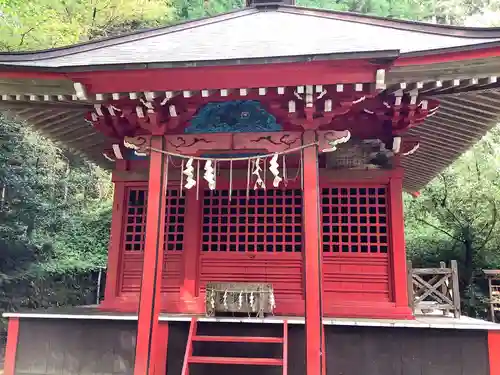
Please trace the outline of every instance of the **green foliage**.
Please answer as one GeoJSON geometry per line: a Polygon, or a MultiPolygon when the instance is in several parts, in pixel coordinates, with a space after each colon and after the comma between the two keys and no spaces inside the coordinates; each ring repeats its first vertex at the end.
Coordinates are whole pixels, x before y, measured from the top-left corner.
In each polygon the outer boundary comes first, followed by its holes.
{"type": "Polygon", "coordinates": [[[173,9],[166,0],[32,0],[0,0],[0,49],[11,51],[21,49],[38,49],[62,46],[77,43],[99,37],[114,35],[144,27],[153,27],[165,24],[173,19],[173,9]]]}
{"type": "Polygon", "coordinates": [[[0,117],[0,311],[16,309],[22,307],[28,308],[67,304],[77,304],[85,300],[95,286],[91,272],[105,265],[111,213],[110,202],[112,189],[108,173],[93,165],[72,156],[35,132],[30,131],[26,124],[19,123],[0,117]]]}
{"type": "MultiPolygon", "coordinates": [[[[461,282],[465,295],[469,301],[474,300],[476,304],[481,299],[476,297],[485,293],[484,286],[476,282],[482,277],[481,270],[485,268],[498,268],[500,264],[500,219],[499,215],[500,199],[500,128],[496,127],[471,150],[466,153],[455,163],[424,189],[420,198],[416,199],[408,198],[406,202],[406,231],[409,253],[413,260],[425,266],[444,260],[458,259],[460,266],[461,282]]],[[[468,306],[472,314],[475,306],[468,306]]]]}

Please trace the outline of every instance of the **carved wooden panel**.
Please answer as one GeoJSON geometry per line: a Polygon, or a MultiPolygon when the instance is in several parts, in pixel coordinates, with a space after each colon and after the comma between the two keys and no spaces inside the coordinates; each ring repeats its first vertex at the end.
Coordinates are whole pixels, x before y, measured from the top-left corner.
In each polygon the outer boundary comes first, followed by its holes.
{"type": "Polygon", "coordinates": [[[230,133],[225,133],[223,134],[184,134],[167,136],[167,151],[187,155],[196,155],[203,151],[220,150],[227,150],[231,149],[231,142],[232,138],[230,133]]]}
{"type": "Polygon", "coordinates": [[[234,149],[251,150],[266,150],[269,152],[278,152],[301,146],[302,144],[302,132],[260,132],[258,133],[245,133],[247,134],[238,133],[233,135],[233,145],[234,149]]]}

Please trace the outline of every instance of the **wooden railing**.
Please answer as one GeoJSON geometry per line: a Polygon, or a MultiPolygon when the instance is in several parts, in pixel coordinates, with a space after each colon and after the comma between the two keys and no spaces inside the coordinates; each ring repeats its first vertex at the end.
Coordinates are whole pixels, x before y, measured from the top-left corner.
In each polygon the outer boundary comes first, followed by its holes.
{"type": "Polygon", "coordinates": [[[498,321],[498,316],[500,313],[500,270],[483,270],[484,274],[488,281],[489,296],[488,300],[489,308],[489,317],[491,321],[497,323],[498,321]]]}
{"type": "Polygon", "coordinates": [[[427,314],[434,311],[440,311],[445,315],[452,313],[456,318],[460,317],[460,298],[457,261],[452,260],[448,269],[445,263],[441,262],[439,268],[412,268],[411,262],[408,262],[408,289],[410,306],[416,314],[427,314]]]}

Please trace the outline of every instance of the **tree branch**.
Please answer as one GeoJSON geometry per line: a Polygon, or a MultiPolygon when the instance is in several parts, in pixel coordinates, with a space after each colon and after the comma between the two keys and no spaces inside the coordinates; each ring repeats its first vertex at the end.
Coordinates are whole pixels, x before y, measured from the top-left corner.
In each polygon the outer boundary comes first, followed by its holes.
{"type": "Polygon", "coordinates": [[[461,243],[463,243],[463,241],[450,233],[441,228],[438,227],[431,223],[427,222],[427,221],[417,217],[418,218],[414,218],[418,221],[441,232],[451,238],[461,243]]]}
{"type": "Polygon", "coordinates": [[[464,226],[464,225],[461,221],[450,209],[447,205],[448,191],[448,187],[446,178],[444,174],[440,174],[440,178],[441,177],[443,181],[444,193],[445,194],[442,201],[441,207],[449,214],[452,219],[456,224],[458,228],[458,229],[462,230],[464,226]]]}
{"type": "Polygon", "coordinates": [[[26,32],[22,33],[21,36],[20,42],[18,46],[19,47],[20,47],[24,44],[25,38],[30,32],[34,30],[36,26],[29,28],[26,32]]]}
{"type": "MultiPolygon", "coordinates": [[[[492,214],[492,218],[490,227],[488,233],[485,238],[482,244],[483,245],[478,246],[477,251],[481,250],[484,248],[491,238],[492,234],[497,222],[498,211],[496,205],[495,201],[491,200],[490,203],[491,203],[493,207],[492,214]]],[[[481,231],[485,229],[487,226],[486,224],[482,229],[481,231]]]]}

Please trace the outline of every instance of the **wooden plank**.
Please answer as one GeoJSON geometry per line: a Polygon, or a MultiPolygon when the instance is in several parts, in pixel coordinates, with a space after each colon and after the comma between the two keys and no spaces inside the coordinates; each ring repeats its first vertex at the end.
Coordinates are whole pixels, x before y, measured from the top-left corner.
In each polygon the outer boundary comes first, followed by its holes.
{"type": "Polygon", "coordinates": [[[436,275],[434,274],[441,275],[446,275],[451,274],[452,270],[451,268],[419,268],[417,269],[413,269],[413,274],[420,275],[436,275]]]}
{"type": "Polygon", "coordinates": [[[407,262],[407,279],[408,297],[409,307],[413,310],[411,311],[415,311],[414,299],[413,284],[413,272],[412,263],[409,259],[407,262]]]}
{"type": "Polygon", "coordinates": [[[461,313],[460,293],[459,289],[458,268],[457,261],[452,259],[451,263],[452,275],[452,287],[453,301],[455,309],[455,310],[454,314],[456,318],[460,317],[461,313]]]}

